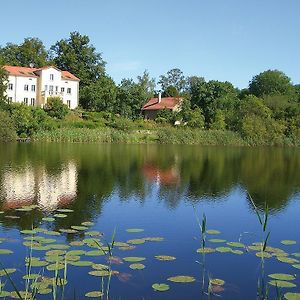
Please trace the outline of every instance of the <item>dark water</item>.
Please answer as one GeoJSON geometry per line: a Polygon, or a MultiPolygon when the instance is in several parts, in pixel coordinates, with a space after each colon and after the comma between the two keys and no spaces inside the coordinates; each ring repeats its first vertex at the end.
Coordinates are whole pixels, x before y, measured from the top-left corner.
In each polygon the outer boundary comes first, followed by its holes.
{"type": "MultiPolygon", "coordinates": [[[[266,201],[270,210],[268,228],[271,232],[269,244],[290,253],[300,252],[300,153],[298,149],[213,148],[184,146],[138,145],[15,144],[0,146],[0,191],[1,209],[4,213],[0,215],[1,225],[1,237],[6,237],[0,248],[14,250],[13,254],[0,256],[0,262],[8,268],[16,268],[17,272],[11,275],[20,289],[24,290],[25,257],[30,254],[28,248],[22,245],[24,236],[19,230],[41,227],[56,231],[87,221],[96,223],[88,230],[104,232],[104,239],[109,240],[116,229],[115,241],[124,242],[131,239],[147,237],[164,237],[163,242],[146,242],[126,251],[113,248],[113,255],[117,257],[134,256],[146,257],[144,270],[130,270],[128,261],[111,266],[121,274],[112,276],[109,299],[209,299],[202,292],[202,267],[198,262],[203,258],[196,250],[200,247],[200,233],[196,215],[201,219],[204,212],[207,218],[207,228],[221,231],[220,235],[208,235],[206,239],[217,238],[232,241],[240,241],[246,245],[261,241],[260,225],[247,193],[251,195],[258,209],[262,210],[266,201]],[[53,222],[42,221],[43,217],[53,215],[58,208],[69,208],[75,210],[65,218],[58,218],[53,222]],[[177,275],[195,276],[196,281],[192,283],[173,283],[166,279],[177,275]],[[151,287],[153,283],[168,283],[171,290],[164,292],[156,292],[151,287]],[[15,208],[36,204],[40,207],[28,212],[15,211],[15,208]],[[173,261],[157,261],[154,255],[169,255],[177,258],[173,261]],[[285,239],[298,241],[296,245],[284,246],[279,242],[285,239]],[[144,232],[128,233],[127,228],[143,228],[144,232]]],[[[258,279],[261,273],[260,260],[253,251],[241,249],[245,254],[221,253],[217,252],[205,255],[206,283],[209,277],[226,280],[223,288],[214,290],[224,299],[255,299],[258,279]]],[[[88,275],[91,267],[68,266],[65,299],[83,299],[86,292],[101,289],[101,278],[88,275]]],[[[274,257],[265,260],[265,275],[272,273],[287,273],[299,276],[294,282],[298,287],[285,289],[282,292],[300,292],[300,270],[287,263],[280,262],[274,257]]],[[[85,239],[84,231],[73,234],[63,234],[54,237],[60,244],[85,239]]],[[[97,263],[107,263],[104,256],[80,258],[97,263]]],[[[214,248],[228,245],[207,242],[206,246],[214,248]]],[[[275,299],[275,287],[270,286],[269,299],[275,299]]],[[[33,251],[34,256],[44,258],[45,251],[33,251]]],[[[69,250],[78,249],[90,250],[86,245],[79,247],[72,246],[69,250]]],[[[50,294],[37,297],[39,299],[53,299],[50,294]]],[[[53,272],[44,269],[44,276],[53,276],[53,272]]],[[[8,281],[4,290],[13,291],[12,287],[8,281]]],[[[41,272],[42,268],[35,268],[34,273],[41,272]]],[[[210,299],[220,299],[213,295],[210,299]]]]}

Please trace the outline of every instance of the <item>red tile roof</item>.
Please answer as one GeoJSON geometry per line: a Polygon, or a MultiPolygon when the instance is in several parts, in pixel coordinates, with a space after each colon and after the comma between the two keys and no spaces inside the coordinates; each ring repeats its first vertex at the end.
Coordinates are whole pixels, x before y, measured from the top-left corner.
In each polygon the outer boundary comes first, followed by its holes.
{"type": "Polygon", "coordinates": [[[49,68],[54,68],[59,71],[61,71],[62,80],[72,80],[79,81],[81,80],[71,73],[67,71],[62,71],[57,68],[53,66],[47,66],[40,68],[32,68],[16,66],[3,66],[3,68],[7,71],[9,75],[14,76],[32,77],[36,78],[40,77],[36,74],[36,72],[49,68]]]}
{"type": "Polygon", "coordinates": [[[166,108],[171,109],[172,109],[182,101],[182,98],[178,97],[162,97],[160,103],[158,99],[159,98],[152,98],[143,106],[142,110],[158,110],[166,108]]]}

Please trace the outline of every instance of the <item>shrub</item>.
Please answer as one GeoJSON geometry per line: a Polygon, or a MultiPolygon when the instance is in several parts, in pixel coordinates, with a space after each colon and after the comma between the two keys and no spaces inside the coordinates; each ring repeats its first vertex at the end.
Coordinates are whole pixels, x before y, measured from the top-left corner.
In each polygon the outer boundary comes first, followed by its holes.
{"type": "Polygon", "coordinates": [[[69,110],[67,106],[64,104],[63,103],[60,97],[50,97],[48,98],[47,99],[47,103],[44,108],[44,109],[50,117],[51,117],[59,119],[63,119],[67,114],[69,110]]]}
{"type": "Polygon", "coordinates": [[[0,121],[1,119],[0,126],[0,142],[5,142],[15,140],[17,136],[16,131],[14,127],[14,124],[8,113],[3,111],[0,111],[0,121]]]}

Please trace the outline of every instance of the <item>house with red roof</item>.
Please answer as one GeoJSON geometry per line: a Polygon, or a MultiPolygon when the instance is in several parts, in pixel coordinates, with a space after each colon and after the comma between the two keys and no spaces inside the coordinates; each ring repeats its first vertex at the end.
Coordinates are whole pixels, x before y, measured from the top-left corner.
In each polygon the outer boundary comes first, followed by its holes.
{"type": "Polygon", "coordinates": [[[6,66],[2,67],[7,71],[8,76],[7,89],[6,94],[10,103],[24,103],[25,105],[29,105],[42,107],[46,104],[49,97],[60,97],[63,103],[67,105],[69,108],[73,109],[77,107],[79,102],[79,83],[80,79],[68,71],[63,71],[53,66],[47,66],[40,68],[34,68],[15,66],[6,66]]]}
{"type": "Polygon", "coordinates": [[[161,96],[160,92],[157,98],[152,98],[143,106],[142,111],[142,112],[146,119],[151,119],[151,120],[155,119],[155,118],[160,110],[165,109],[171,110],[173,112],[177,112],[181,110],[181,105],[183,101],[184,100],[180,97],[161,97],[161,96]]]}

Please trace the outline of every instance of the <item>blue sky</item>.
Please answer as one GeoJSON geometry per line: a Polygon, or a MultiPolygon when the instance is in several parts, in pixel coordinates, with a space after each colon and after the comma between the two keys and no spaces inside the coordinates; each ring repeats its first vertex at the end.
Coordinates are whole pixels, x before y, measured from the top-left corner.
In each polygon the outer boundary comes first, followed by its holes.
{"type": "Polygon", "coordinates": [[[155,79],[174,67],[179,68],[187,75],[203,76],[208,80],[213,79],[232,82],[237,87],[246,87],[253,76],[267,69],[278,69],[286,73],[294,83],[300,83],[300,0],[294,0],[176,0],[53,0],[49,1],[37,0],[9,0],[1,3],[0,34],[0,45],[4,46],[7,42],[20,43],[26,37],[39,37],[47,47],[62,38],[67,38],[72,30],[89,36],[92,43],[102,55],[107,64],[107,73],[118,82],[123,78],[137,78],[146,68],[155,79]]]}

